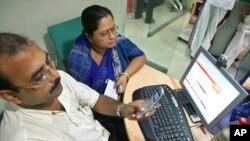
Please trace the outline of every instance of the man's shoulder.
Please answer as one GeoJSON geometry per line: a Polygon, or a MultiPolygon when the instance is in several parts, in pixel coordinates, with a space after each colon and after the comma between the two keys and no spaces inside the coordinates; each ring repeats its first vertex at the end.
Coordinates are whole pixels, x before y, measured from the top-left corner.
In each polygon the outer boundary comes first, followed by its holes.
{"type": "Polygon", "coordinates": [[[10,120],[12,121],[10,122],[11,121],[5,122],[6,121],[4,118],[1,124],[0,133],[0,140],[7,141],[11,141],[24,140],[21,135],[24,133],[23,127],[14,119],[10,120]],[[15,133],[15,136],[13,136],[13,133],[15,133]]]}
{"type": "Polygon", "coordinates": [[[61,78],[61,81],[65,83],[65,82],[70,81],[71,81],[71,78],[73,81],[74,78],[66,72],[62,70],[57,70],[61,78]]]}
{"type": "Polygon", "coordinates": [[[57,70],[60,76],[63,75],[63,76],[66,75],[66,76],[69,75],[68,73],[62,70],[57,70]]]}

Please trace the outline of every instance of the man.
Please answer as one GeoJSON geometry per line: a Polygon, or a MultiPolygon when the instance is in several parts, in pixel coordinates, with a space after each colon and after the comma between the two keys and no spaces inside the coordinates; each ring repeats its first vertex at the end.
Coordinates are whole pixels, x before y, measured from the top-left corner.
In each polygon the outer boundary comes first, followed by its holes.
{"type": "Polygon", "coordinates": [[[240,20],[242,20],[238,25],[238,27],[235,32],[224,53],[225,56],[227,60],[226,65],[227,63],[226,69],[228,69],[233,63],[238,56],[244,52],[248,52],[246,51],[250,50],[250,10],[243,12],[244,15],[241,15],[242,19],[240,20]]]}
{"type": "Polygon", "coordinates": [[[91,109],[92,109],[100,113],[112,116],[119,116],[127,118],[131,120],[141,120],[152,115],[154,111],[151,111],[143,115],[135,115],[136,111],[140,110],[144,110],[141,105],[143,104],[143,100],[139,100],[124,104],[102,95],[100,95],[87,86],[74,80],[71,76],[62,71],[57,71],[53,65],[53,60],[49,60],[48,54],[41,49],[32,41],[19,35],[8,33],[0,33],[0,97],[6,101],[5,106],[4,117],[1,124],[0,135],[0,141],[32,141],[36,140],[43,141],[47,140],[56,141],[78,141],[82,140],[86,141],[90,140],[97,141],[108,141],[112,140],[112,135],[107,130],[102,127],[98,121],[94,120],[91,109]]]}
{"type": "Polygon", "coordinates": [[[191,51],[191,59],[195,55],[199,48],[202,47],[208,51],[210,47],[213,39],[216,32],[222,25],[225,21],[229,15],[234,5],[235,1],[236,0],[206,0],[204,5],[198,18],[196,22],[195,27],[189,40],[189,44],[191,51]]]}

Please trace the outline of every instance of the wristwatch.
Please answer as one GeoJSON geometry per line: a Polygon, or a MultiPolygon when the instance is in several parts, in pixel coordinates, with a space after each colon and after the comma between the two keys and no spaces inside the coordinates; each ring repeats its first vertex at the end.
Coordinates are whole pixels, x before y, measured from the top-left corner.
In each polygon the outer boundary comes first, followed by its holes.
{"type": "Polygon", "coordinates": [[[123,104],[122,103],[118,105],[117,108],[116,112],[119,117],[124,118],[125,118],[121,113],[120,109],[123,104]]]}

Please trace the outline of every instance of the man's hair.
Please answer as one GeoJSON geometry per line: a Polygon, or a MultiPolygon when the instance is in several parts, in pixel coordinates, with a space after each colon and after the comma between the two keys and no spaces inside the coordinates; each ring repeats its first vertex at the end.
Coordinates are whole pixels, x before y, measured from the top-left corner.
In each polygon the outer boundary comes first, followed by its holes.
{"type": "Polygon", "coordinates": [[[97,5],[92,5],[83,10],[81,16],[81,20],[83,28],[83,37],[85,32],[86,33],[92,36],[94,31],[97,30],[99,23],[102,18],[107,16],[110,15],[113,19],[113,15],[112,13],[108,8],[97,5]]]}
{"type": "MultiPolygon", "coordinates": [[[[30,41],[26,38],[22,36],[16,34],[10,33],[0,33],[0,61],[3,61],[2,57],[3,58],[8,56],[12,56],[18,54],[18,53],[26,48],[29,42],[30,41]]],[[[6,74],[6,72],[2,72],[1,65],[0,67],[0,90],[13,90],[18,92],[18,89],[14,88],[14,85],[10,82],[8,78],[5,74],[6,74]]]]}

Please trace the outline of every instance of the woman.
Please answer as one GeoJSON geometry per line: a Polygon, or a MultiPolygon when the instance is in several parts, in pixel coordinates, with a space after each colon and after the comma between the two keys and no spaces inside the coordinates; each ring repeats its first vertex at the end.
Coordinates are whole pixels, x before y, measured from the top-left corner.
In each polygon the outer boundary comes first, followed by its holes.
{"type": "Polygon", "coordinates": [[[129,78],[131,76],[142,67],[145,62],[146,58],[143,52],[134,44],[130,40],[119,34],[118,35],[116,31],[118,27],[115,25],[113,17],[111,11],[104,7],[95,5],[87,8],[83,10],[81,18],[83,27],[83,33],[76,40],[70,54],[68,58],[68,66],[67,71],[76,79],[81,82],[85,83],[100,93],[104,93],[106,86],[105,80],[110,79],[116,82],[116,87],[121,84],[123,93],[125,89],[129,78]]]}
{"type": "MultiPolygon", "coordinates": [[[[77,80],[82,82],[86,84],[97,91],[101,94],[103,94],[107,86],[106,81],[111,80],[115,82],[114,88],[117,88],[120,84],[122,87],[121,93],[124,92],[130,76],[131,76],[141,68],[145,62],[146,58],[143,51],[142,51],[134,44],[130,40],[116,32],[118,27],[115,25],[113,16],[110,10],[104,7],[96,5],[88,7],[82,11],[81,19],[83,28],[83,32],[75,41],[72,49],[68,58],[68,66],[67,71],[77,80]]],[[[116,135],[118,136],[117,140],[128,140],[124,134],[126,132],[124,128],[123,120],[119,118],[109,117],[95,113],[95,118],[99,120],[99,122],[111,132],[111,135],[116,135]]]]}

